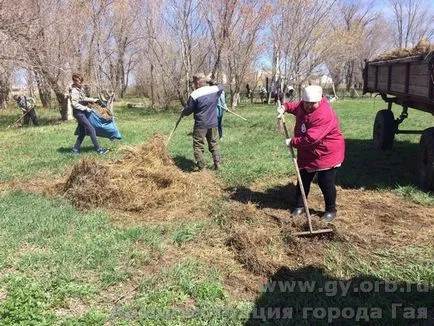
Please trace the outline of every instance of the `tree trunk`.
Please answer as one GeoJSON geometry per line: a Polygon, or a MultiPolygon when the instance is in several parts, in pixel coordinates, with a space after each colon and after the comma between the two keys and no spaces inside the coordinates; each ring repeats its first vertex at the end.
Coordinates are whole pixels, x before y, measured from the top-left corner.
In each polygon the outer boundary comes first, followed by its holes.
{"type": "Polygon", "coordinates": [[[9,94],[10,92],[10,87],[9,83],[4,80],[4,78],[0,78],[0,108],[5,109],[7,108],[9,94]]]}
{"type": "Polygon", "coordinates": [[[355,64],[355,60],[352,60],[347,62],[346,73],[346,91],[349,92],[351,87],[353,83],[354,68],[355,64]]]}
{"type": "Polygon", "coordinates": [[[38,90],[39,96],[41,101],[42,107],[46,108],[49,107],[51,108],[51,90],[49,86],[43,79],[40,74],[39,74],[35,72],[35,74],[38,90]]]}
{"type": "Polygon", "coordinates": [[[69,95],[70,94],[58,93],[60,92],[55,92],[56,97],[60,107],[61,120],[64,121],[70,120],[73,118],[72,113],[72,108],[70,104],[69,95]]]}
{"type": "Polygon", "coordinates": [[[155,106],[154,89],[154,66],[151,62],[150,67],[150,79],[151,77],[150,89],[151,95],[150,93],[151,101],[151,107],[153,110],[155,106]]]}

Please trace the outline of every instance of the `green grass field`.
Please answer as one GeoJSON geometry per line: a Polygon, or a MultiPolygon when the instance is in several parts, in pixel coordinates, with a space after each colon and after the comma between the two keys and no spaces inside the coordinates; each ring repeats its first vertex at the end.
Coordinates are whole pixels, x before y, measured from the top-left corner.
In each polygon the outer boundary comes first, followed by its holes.
{"type": "MultiPolygon", "coordinates": [[[[310,301],[316,306],[359,307],[380,307],[390,313],[388,302],[403,300],[413,307],[429,306],[427,318],[433,318],[431,289],[417,299],[413,292],[397,297],[384,297],[364,293],[350,298],[319,296],[313,300],[305,293],[298,293],[299,299],[286,293],[282,296],[259,294],[254,300],[232,295],[225,283],[226,270],[190,253],[195,244],[221,231],[224,202],[230,200],[225,197],[216,199],[213,216],[207,216],[201,221],[179,221],[171,223],[124,224],[115,221],[117,213],[100,209],[81,212],[65,199],[53,198],[26,191],[26,183],[37,184],[39,180],[65,178],[66,170],[84,157],[97,157],[87,137],[81,155],[75,156],[68,154],[74,142],[75,121],[58,123],[59,112],[37,109],[41,127],[6,128],[20,116],[17,109],[0,110],[0,281],[0,325],[228,325],[259,324],[257,307],[275,307],[283,300],[294,307],[310,301]],[[159,261],[173,252],[176,258],[159,265],[159,261]]],[[[349,190],[365,189],[383,194],[394,193],[398,199],[397,206],[418,205],[433,213],[434,195],[417,190],[417,159],[419,135],[397,135],[393,151],[375,152],[372,142],[372,127],[376,112],[386,106],[381,100],[361,99],[334,102],[346,140],[346,160],[338,173],[337,185],[349,190]]],[[[272,187],[277,180],[284,180],[296,174],[283,144],[284,136],[277,128],[275,106],[243,103],[235,112],[247,118],[246,122],[226,112],[224,119],[224,137],[221,147],[223,169],[216,173],[226,191],[248,187],[257,182],[272,187]]],[[[337,242],[328,246],[321,266],[286,266],[291,270],[280,270],[275,279],[290,274],[290,279],[314,280],[324,285],[343,280],[348,283],[388,281],[434,284],[434,249],[430,243],[408,247],[406,251],[382,250],[375,253],[375,264],[337,242]],[[347,251],[345,259],[337,254],[347,251]]],[[[118,126],[125,139],[116,143],[101,138],[101,145],[111,150],[101,160],[119,159],[122,147],[142,144],[156,132],[169,135],[181,111],[157,113],[147,109],[128,108],[125,102],[114,105],[118,126]]],[[[169,150],[177,165],[188,174],[194,168],[191,135],[193,120],[189,117],[182,120],[169,145],[169,150]]],[[[408,118],[400,128],[422,130],[434,125],[432,115],[411,109],[408,118]]],[[[398,319],[386,318],[384,324],[408,324],[403,312],[411,313],[400,306],[398,319]]],[[[289,311],[285,319],[280,319],[276,324],[290,324],[289,311]]],[[[308,320],[296,319],[297,324],[309,324],[308,320]]],[[[212,167],[212,160],[207,152],[208,165],[212,167]]],[[[394,110],[395,116],[400,114],[398,106],[394,110]]],[[[352,324],[350,318],[342,322],[352,324]]]]}

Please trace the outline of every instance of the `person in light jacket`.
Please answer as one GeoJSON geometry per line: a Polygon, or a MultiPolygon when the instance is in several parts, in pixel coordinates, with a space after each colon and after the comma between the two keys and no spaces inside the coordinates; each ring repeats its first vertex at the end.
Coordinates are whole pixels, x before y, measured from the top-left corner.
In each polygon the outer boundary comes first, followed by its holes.
{"type": "Polygon", "coordinates": [[[69,91],[70,95],[71,103],[73,110],[73,115],[76,119],[78,124],[77,128],[78,132],[78,136],[76,141],[71,151],[72,154],[78,154],[82,143],[87,133],[89,135],[94,146],[95,150],[98,154],[104,154],[108,151],[100,146],[97,139],[95,127],[89,122],[88,115],[90,114],[91,108],[86,105],[89,103],[97,103],[98,99],[87,97],[86,93],[83,86],[84,78],[81,74],[72,74],[72,79],[73,83],[69,91]]]}
{"type": "MultiPolygon", "coordinates": [[[[297,149],[297,160],[306,197],[308,196],[312,180],[317,173],[318,175],[318,184],[322,192],[325,203],[325,212],[321,219],[328,221],[332,221],[336,216],[336,190],[335,181],[337,169],[343,164],[345,153],[345,144],[343,135],[340,129],[338,117],[323,95],[321,86],[310,85],[304,88],[302,95],[302,101],[298,102],[287,102],[278,108],[278,113],[282,114],[285,112],[295,115],[296,119],[293,137],[285,140],[285,144],[297,149]]],[[[303,199],[301,193],[299,185],[297,185],[296,197],[296,206],[292,213],[295,216],[304,213],[303,199]]]]}
{"type": "MultiPolygon", "coordinates": [[[[225,98],[225,93],[226,92],[222,91],[219,98],[216,108],[217,112],[218,126],[218,130],[219,140],[222,141],[223,139],[223,125],[222,127],[223,114],[228,111],[228,109],[225,98]]],[[[211,86],[215,86],[219,84],[217,82],[213,80],[209,80],[208,83],[211,86]]]]}

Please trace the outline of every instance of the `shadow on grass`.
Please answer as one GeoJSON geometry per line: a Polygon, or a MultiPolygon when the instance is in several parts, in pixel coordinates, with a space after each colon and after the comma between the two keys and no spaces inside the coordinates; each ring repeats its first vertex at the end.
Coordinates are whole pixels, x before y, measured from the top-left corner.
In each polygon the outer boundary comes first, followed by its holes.
{"type": "Polygon", "coordinates": [[[432,299],[434,295],[434,289],[427,284],[394,283],[368,275],[363,275],[347,280],[338,279],[327,274],[324,269],[312,265],[295,270],[291,270],[285,267],[279,269],[264,285],[260,295],[256,300],[255,305],[245,325],[326,325],[331,323],[338,325],[434,325],[434,311],[432,305],[432,299]]]}
{"type": "Polygon", "coordinates": [[[182,156],[180,156],[178,155],[173,158],[174,161],[176,166],[180,169],[185,172],[193,172],[195,168],[195,162],[182,156]]]}
{"type": "MultiPolygon", "coordinates": [[[[336,184],[344,188],[355,189],[362,187],[366,189],[393,188],[397,185],[404,186],[416,186],[417,174],[417,170],[418,148],[417,144],[406,142],[395,142],[393,150],[384,151],[375,151],[372,140],[366,140],[346,139],[346,157],[343,165],[338,169],[336,184]]],[[[231,193],[230,198],[243,203],[253,202],[263,208],[286,209],[290,209],[294,208],[295,200],[295,192],[296,188],[294,184],[290,183],[287,185],[283,185],[268,189],[263,192],[253,191],[246,187],[237,187],[225,189],[231,193]]],[[[315,177],[314,183],[318,182],[315,177]]],[[[311,212],[314,214],[319,212],[311,212]]]]}
{"type": "MultiPolygon", "coordinates": [[[[245,204],[249,202],[253,203],[259,206],[260,209],[266,208],[288,210],[288,214],[295,208],[296,190],[296,185],[292,183],[289,183],[283,187],[283,185],[268,189],[264,192],[255,192],[248,188],[244,187],[229,188],[224,189],[230,193],[230,199],[238,201],[245,204]]],[[[324,214],[324,210],[320,211],[309,207],[310,216],[321,216],[324,214]]],[[[277,220],[281,219],[279,217],[272,215],[268,216],[275,218],[277,220]]]]}
{"type": "Polygon", "coordinates": [[[391,150],[381,151],[374,150],[373,140],[368,140],[346,139],[346,153],[344,162],[337,172],[337,184],[345,188],[358,188],[363,187],[366,189],[391,188],[397,185],[405,186],[407,185],[416,186],[417,178],[418,152],[418,145],[410,142],[395,141],[394,146],[391,150]]]}
{"type": "MultiPolygon", "coordinates": [[[[71,152],[72,148],[72,144],[71,147],[61,147],[57,149],[57,153],[58,152],[62,154],[66,154],[73,155],[71,152]]],[[[79,153],[88,153],[95,152],[95,150],[93,146],[87,146],[85,147],[81,147],[79,153]]]]}
{"type": "Polygon", "coordinates": [[[250,202],[254,203],[258,205],[262,208],[285,209],[290,209],[294,207],[295,201],[295,194],[296,188],[294,184],[290,183],[283,186],[283,185],[268,189],[264,192],[257,192],[245,187],[228,188],[224,189],[230,193],[230,199],[238,201],[242,203],[246,203],[250,202]]]}

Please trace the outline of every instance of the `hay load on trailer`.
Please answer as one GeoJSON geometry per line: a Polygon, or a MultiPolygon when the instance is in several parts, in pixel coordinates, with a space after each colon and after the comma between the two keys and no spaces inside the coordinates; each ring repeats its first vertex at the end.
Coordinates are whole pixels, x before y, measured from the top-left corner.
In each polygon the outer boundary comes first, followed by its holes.
{"type": "Polygon", "coordinates": [[[364,93],[378,93],[387,104],[389,108],[378,111],[375,118],[373,130],[373,138],[375,146],[379,151],[392,148],[394,140],[396,134],[411,133],[421,133],[419,148],[419,185],[426,190],[434,190],[434,127],[428,128],[422,131],[408,130],[398,130],[399,125],[408,117],[408,109],[411,108],[434,114],[434,53],[429,45],[428,50],[410,52],[400,56],[389,55],[379,59],[365,62],[365,66],[363,74],[364,80],[364,93]],[[391,108],[393,103],[403,107],[399,117],[395,118],[391,108]]]}

